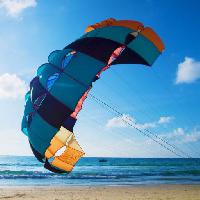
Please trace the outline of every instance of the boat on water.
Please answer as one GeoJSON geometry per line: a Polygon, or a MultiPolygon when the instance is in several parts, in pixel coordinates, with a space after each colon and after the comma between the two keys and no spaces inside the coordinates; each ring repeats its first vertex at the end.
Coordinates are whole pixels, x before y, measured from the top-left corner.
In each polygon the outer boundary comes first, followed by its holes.
{"type": "Polygon", "coordinates": [[[107,162],[107,160],[105,159],[99,159],[99,162],[107,162]]]}

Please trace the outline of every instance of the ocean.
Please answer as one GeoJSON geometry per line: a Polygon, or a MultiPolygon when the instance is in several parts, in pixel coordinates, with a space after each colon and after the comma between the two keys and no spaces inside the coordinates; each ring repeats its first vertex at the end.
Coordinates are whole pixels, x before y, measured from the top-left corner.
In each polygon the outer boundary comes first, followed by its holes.
{"type": "Polygon", "coordinates": [[[200,159],[184,159],[140,158],[88,158],[86,157],[81,159],[71,173],[62,175],[52,173],[44,169],[42,163],[39,163],[33,156],[0,156],[0,186],[46,186],[50,185],[53,186],[78,185],[76,186],[84,185],[88,186],[95,185],[119,185],[162,184],[200,184],[200,159]]]}

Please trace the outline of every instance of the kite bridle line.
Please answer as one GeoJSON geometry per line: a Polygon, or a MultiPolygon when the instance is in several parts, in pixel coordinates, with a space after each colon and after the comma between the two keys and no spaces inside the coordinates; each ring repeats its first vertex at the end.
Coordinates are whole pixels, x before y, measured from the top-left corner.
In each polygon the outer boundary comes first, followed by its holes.
{"type": "MultiPolygon", "coordinates": [[[[148,133],[150,134],[148,134],[146,129],[143,129],[146,131],[144,131],[141,129],[137,127],[137,123],[136,123],[127,117],[125,115],[125,119],[123,118],[121,118],[124,123],[130,126],[138,131],[152,140],[157,143],[164,148],[177,156],[182,158],[186,158],[185,157],[171,149],[162,143],[164,141],[163,139],[162,142],[161,142],[157,140],[152,136],[156,136],[154,137],[159,138],[158,136],[150,132],[148,133]],[[129,121],[131,122],[128,122],[129,121]]],[[[112,111],[112,113],[114,113],[119,117],[123,117],[124,115],[122,113],[110,106],[108,104],[101,100],[97,98],[93,95],[92,94],[88,94],[92,99],[101,105],[103,105],[103,107],[107,107],[108,108],[107,111],[112,111]]],[[[165,143],[170,146],[174,148],[174,147],[167,142],[165,140],[164,144],[165,143]]],[[[191,158],[193,157],[188,157],[187,155],[187,158],[191,158]]]]}

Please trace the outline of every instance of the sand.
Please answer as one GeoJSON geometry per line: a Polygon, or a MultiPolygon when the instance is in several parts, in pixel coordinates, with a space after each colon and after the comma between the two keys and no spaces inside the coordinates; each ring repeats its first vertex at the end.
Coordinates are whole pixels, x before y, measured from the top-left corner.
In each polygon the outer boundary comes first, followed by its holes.
{"type": "Polygon", "coordinates": [[[200,200],[200,185],[159,185],[157,186],[113,186],[81,187],[77,186],[69,187],[34,187],[0,188],[0,200],[5,199],[10,200],[8,199],[19,200],[31,199],[50,200],[83,200],[200,200]]]}

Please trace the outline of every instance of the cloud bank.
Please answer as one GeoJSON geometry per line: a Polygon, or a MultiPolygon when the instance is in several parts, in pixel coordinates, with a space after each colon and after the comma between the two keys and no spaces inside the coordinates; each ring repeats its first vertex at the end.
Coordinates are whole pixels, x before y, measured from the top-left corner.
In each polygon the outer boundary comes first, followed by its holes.
{"type": "Polygon", "coordinates": [[[0,75],[0,99],[14,98],[15,99],[24,96],[27,90],[27,88],[26,83],[15,74],[10,74],[6,73],[2,75],[0,75]]]}
{"type": "Polygon", "coordinates": [[[196,142],[200,140],[200,131],[195,129],[193,130],[187,131],[182,128],[178,128],[169,133],[165,134],[160,137],[162,137],[166,139],[168,139],[181,143],[191,143],[196,142]]]}
{"type": "Polygon", "coordinates": [[[154,128],[158,126],[158,125],[170,123],[173,118],[174,117],[166,116],[161,116],[158,121],[142,123],[137,123],[134,117],[131,117],[131,116],[127,114],[123,114],[123,115],[119,117],[115,117],[111,119],[108,120],[106,126],[108,128],[120,128],[131,127],[126,123],[128,122],[132,124],[134,124],[135,127],[139,129],[143,129],[154,128]]]}
{"type": "Polygon", "coordinates": [[[26,9],[31,7],[35,7],[37,4],[36,0],[0,0],[0,8],[6,9],[5,10],[7,14],[8,15],[12,17],[17,17],[26,9]]]}
{"type": "Polygon", "coordinates": [[[189,57],[185,57],[185,60],[181,63],[178,65],[178,69],[175,83],[177,84],[186,83],[192,83],[199,79],[200,79],[200,63],[199,61],[195,61],[195,59],[189,57]]]}

